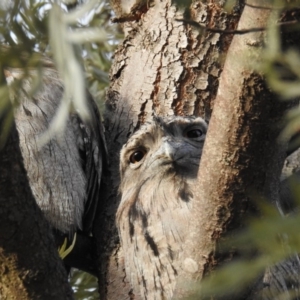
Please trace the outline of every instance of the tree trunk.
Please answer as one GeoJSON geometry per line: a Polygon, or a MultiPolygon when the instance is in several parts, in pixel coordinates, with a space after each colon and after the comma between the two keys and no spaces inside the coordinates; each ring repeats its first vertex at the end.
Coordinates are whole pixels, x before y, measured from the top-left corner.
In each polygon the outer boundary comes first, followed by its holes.
{"type": "MultiPolygon", "coordinates": [[[[196,272],[186,272],[184,278],[178,278],[178,285],[175,293],[179,298],[186,296],[186,279],[199,280],[229,257],[227,253],[218,253],[218,241],[233,230],[241,227],[245,213],[253,213],[255,208],[249,196],[253,194],[263,195],[274,203],[279,201],[279,178],[284,159],[284,145],[279,145],[276,140],[280,129],[278,125],[287,106],[277,102],[275,97],[266,86],[263,75],[254,70],[262,55],[262,47],[265,41],[265,33],[260,31],[241,36],[224,33],[215,33],[208,30],[200,32],[192,27],[176,20],[183,19],[183,13],[170,1],[153,1],[150,6],[148,1],[143,1],[137,6],[124,8],[123,1],[113,1],[114,8],[117,12],[116,20],[121,22],[125,33],[125,39],[116,52],[111,72],[111,84],[107,94],[105,118],[106,134],[111,170],[105,181],[106,190],[96,226],[98,243],[100,279],[99,284],[101,299],[139,299],[138,291],[132,291],[124,270],[124,249],[120,246],[115,223],[115,214],[120,200],[117,194],[119,179],[119,151],[132,132],[154,115],[198,115],[209,120],[212,107],[214,107],[199,174],[199,186],[196,192],[197,198],[193,208],[194,221],[185,255],[197,265],[196,272]]],[[[260,5],[260,1],[248,1],[249,6],[243,7],[242,0],[230,14],[223,9],[223,1],[206,2],[194,1],[190,8],[190,15],[193,21],[209,28],[227,30],[266,27],[271,10],[254,7],[260,5]]],[[[243,296],[251,298],[251,283],[243,296]]]]}
{"type": "MultiPolygon", "coordinates": [[[[130,134],[153,115],[200,115],[205,118],[209,118],[218,86],[218,79],[222,69],[222,53],[228,49],[232,36],[216,34],[210,32],[200,33],[192,27],[185,25],[175,19],[183,19],[183,12],[178,10],[170,1],[154,1],[150,8],[146,3],[147,12],[140,17],[136,21],[123,23],[126,38],[115,54],[114,61],[111,71],[111,85],[107,95],[105,119],[106,131],[111,167],[111,172],[106,181],[107,191],[103,205],[100,209],[103,215],[98,219],[98,244],[101,245],[99,251],[100,256],[99,261],[100,271],[103,276],[100,281],[100,292],[102,298],[115,299],[131,297],[133,292],[127,282],[124,270],[122,250],[119,245],[115,222],[115,214],[119,201],[116,195],[119,182],[119,154],[121,147],[130,134]]],[[[221,1],[211,5],[199,1],[192,4],[191,13],[193,20],[210,27],[233,29],[238,19],[238,14],[227,14],[222,7],[221,1]]],[[[120,9],[120,3],[115,2],[115,8],[120,9]]],[[[122,13],[117,17],[122,17],[122,13]]]]}
{"type": "MultiPolygon", "coordinates": [[[[19,144],[18,134],[15,125],[13,125],[6,143],[0,151],[0,262],[0,299],[73,299],[71,290],[67,279],[67,275],[57,251],[51,231],[50,227],[46,221],[37,205],[31,192],[24,167],[19,144]]],[[[0,131],[3,135],[3,114],[0,120],[0,131]]]]}

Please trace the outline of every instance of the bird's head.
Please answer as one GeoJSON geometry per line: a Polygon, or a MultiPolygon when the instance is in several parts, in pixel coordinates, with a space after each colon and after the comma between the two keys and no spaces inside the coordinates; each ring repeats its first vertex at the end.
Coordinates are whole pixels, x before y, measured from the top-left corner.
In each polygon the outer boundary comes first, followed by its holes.
{"type": "Polygon", "coordinates": [[[144,124],[138,131],[134,133],[123,147],[121,151],[121,178],[135,178],[138,174],[141,176],[146,173],[154,174],[158,172],[161,174],[174,174],[186,177],[191,177],[195,178],[197,174],[207,129],[207,124],[201,117],[176,117],[154,117],[152,121],[144,124]]]}

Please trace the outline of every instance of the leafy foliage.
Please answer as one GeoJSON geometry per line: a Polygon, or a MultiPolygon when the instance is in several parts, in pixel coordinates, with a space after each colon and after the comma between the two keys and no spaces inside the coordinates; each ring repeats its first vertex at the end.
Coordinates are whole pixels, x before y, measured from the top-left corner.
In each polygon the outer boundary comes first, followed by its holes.
{"type": "Polygon", "coordinates": [[[74,270],[70,281],[76,299],[81,300],[83,299],[88,300],[98,299],[99,298],[97,281],[96,278],[91,275],[87,273],[82,272],[78,270],[74,270]]]}
{"type": "MultiPolygon", "coordinates": [[[[298,230],[298,226],[300,218],[300,212],[295,212],[284,217],[279,213],[278,209],[264,199],[260,199],[256,197],[255,201],[259,207],[261,216],[260,218],[252,218],[248,220],[248,225],[244,230],[235,233],[235,235],[220,246],[223,252],[233,251],[238,253],[241,257],[224,265],[218,269],[208,278],[201,283],[201,287],[197,286],[193,288],[197,291],[192,299],[197,299],[198,295],[211,296],[230,295],[233,290],[236,294],[244,289],[254,280],[264,273],[265,269],[296,255],[300,250],[300,239],[298,230]]],[[[294,181],[293,187],[299,190],[299,181],[294,181]]],[[[295,195],[297,199],[297,207],[300,203],[299,196],[295,195]]]]}
{"type": "Polygon", "coordinates": [[[54,59],[57,68],[60,72],[65,86],[64,98],[57,114],[49,128],[49,132],[54,134],[59,128],[63,127],[69,110],[76,110],[84,120],[88,117],[85,102],[85,82],[88,82],[91,92],[99,103],[103,103],[104,90],[108,83],[108,72],[113,51],[121,36],[117,27],[109,22],[111,11],[107,1],[93,0],[74,8],[69,13],[65,3],[55,4],[48,0],[20,0],[16,1],[7,1],[0,4],[0,62],[2,79],[0,89],[2,93],[0,108],[5,110],[9,102],[6,84],[3,71],[10,67],[23,69],[23,75],[17,83],[10,87],[17,92],[23,81],[29,75],[29,68],[36,68],[42,71],[45,56],[54,59]]]}
{"type": "MultiPolygon", "coordinates": [[[[8,0],[0,2],[0,116],[9,109],[11,113],[4,127],[7,133],[12,117],[12,108],[10,104],[10,94],[5,79],[5,70],[14,67],[22,68],[24,72],[23,76],[12,84],[11,89],[17,91],[21,85],[23,79],[27,77],[29,68],[38,68],[42,72],[43,65],[42,61],[44,56],[54,58],[58,68],[63,75],[67,93],[65,99],[65,106],[57,119],[56,128],[61,126],[69,109],[78,109],[85,117],[85,109],[81,101],[86,81],[90,90],[102,107],[105,89],[108,83],[108,72],[111,62],[113,50],[121,36],[119,29],[109,22],[111,15],[111,10],[107,1],[95,0],[68,10],[69,4],[53,5],[51,0],[27,0],[12,1],[8,0]],[[75,92],[74,87],[81,89],[75,92]],[[73,98],[75,102],[69,101],[73,98]]],[[[249,226],[229,241],[230,245],[223,245],[225,251],[233,248],[242,254],[240,259],[223,266],[201,285],[201,293],[208,295],[224,295],[235,289],[241,289],[260,273],[263,269],[300,251],[300,238],[298,233],[299,215],[298,211],[284,217],[278,213],[277,209],[263,200],[259,205],[262,217],[249,220],[249,226]],[[252,257],[246,260],[242,257],[252,257]]],[[[279,28],[277,24],[268,26],[269,36],[265,50],[263,64],[258,68],[265,74],[270,87],[286,101],[300,97],[300,55],[297,49],[292,48],[282,49],[279,28]]],[[[71,281],[77,299],[96,299],[98,295],[96,288],[97,284],[95,278],[79,271],[75,271],[71,281]]],[[[282,134],[286,138],[291,136],[300,129],[300,111],[298,107],[287,115],[287,125],[282,134]]],[[[186,2],[177,0],[178,5],[185,8],[189,7],[186,2]]],[[[237,1],[228,1],[228,9],[232,9],[237,1]]],[[[262,5],[271,6],[275,1],[262,1],[262,5]]],[[[276,0],[276,5],[282,7],[287,4],[276,0]]],[[[39,81],[37,77],[33,91],[38,87],[39,81]]],[[[295,191],[295,198],[299,199],[300,191],[295,191]]],[[[294,32],[299,31],[299,25],[293,27],[294,32]]],[[[300,184],[296,183],[292,186],[297,190],[300,184]]],[[[294,3],[289,3],[289,8],[293,8],[294,3]]],[[[0,138],[6,137],[3,131],[0,138]]],[[[13,105],[18,105],[17,100],[13,105]]],[[[195,299],[199,297],[197,292],[195,299]]]]}
{"type": "MultiPolygon", "coordinates": [[[[108,84],[108,72],[111,64],[112,54],[121,36],[119,29],[116,25],[110,23],[111,11],[108,1],[94,0],[78,5],[77,0],[71,3],[63,2],[56,4],[49,0],[6,0],[0,2],[0,116],[7,115],[0,137],[0,146],[5,141],[13,116],[13,107],[19,104],[18,92],[24,79],[28,78],[30,69],[34,68],[42,72],[45,65],[53,63],[48,58],[53,59],[64,81],[65,89],[65,95],[60,108],[49,130],[54,134],[56,130],[62,128],[69,110],[76,109],[83,118],[87,118],[84,102],[86,85],[100,106],[103,106],[105,89],[108,84]],[[21,78],[12,82],[8,88],[5,72],[11,68],[22,68],[21,78]],[[11,97],[13,91],[14,97],[14,105],[11,105],[11,97]]],[[[94,299],[98,298],[96,278],[80,271],[76,270],[70,281],[77,299],[94,299]]],[[[32,93],[39,88],[40,81],[38,77],[33,79],[32,93]]]]}

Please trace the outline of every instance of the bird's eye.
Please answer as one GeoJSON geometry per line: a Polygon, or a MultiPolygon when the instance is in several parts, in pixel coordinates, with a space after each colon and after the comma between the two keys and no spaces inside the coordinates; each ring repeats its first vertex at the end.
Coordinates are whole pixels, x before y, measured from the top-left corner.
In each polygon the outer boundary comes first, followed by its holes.
{"type": "Polygon", "coordinates": [[[130,157],[130,159],[129,159],[131,164],[134,164],[140,162],[143,158],[145,156],[146,152],[142,150],[138,150],[138,151],[133,152],[130,157]]]}
{"type": "Polygon", "coordinates": [[[193,138],[191,139],[200,137],[204,134],[203,133],[200,129],[193,129],[188,131],[187,130],[186,136],[189,138],[193,138]]]}

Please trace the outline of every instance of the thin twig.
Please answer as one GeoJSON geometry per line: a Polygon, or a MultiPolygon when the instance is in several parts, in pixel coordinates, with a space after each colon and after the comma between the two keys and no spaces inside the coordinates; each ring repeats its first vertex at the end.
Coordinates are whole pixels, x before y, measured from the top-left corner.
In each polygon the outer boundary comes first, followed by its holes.
{"type": "MultiPolygon", "coordinates": [[[[195,21],[191,20],[183,19],[175,19],[176,21],[183,22],[183,23],[191,25],[199,29],[205,30],[210,32],[226,34],[240,34],[240,35],[249,33],[254,32],[266,31],[266,27],[261,27],[245,29],[237,30],[225,30],[218,28],[210,28],[200,24],[195,21]]],[[[284,26],[291,25],[300,24],[299,22],[294,20],[294,21],[283,22],[276,24],[279,26],[284,26]]]]}

